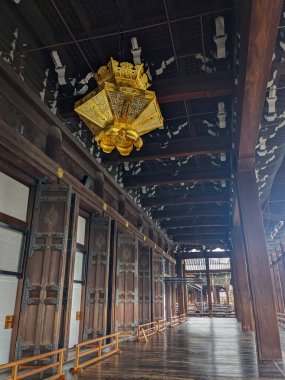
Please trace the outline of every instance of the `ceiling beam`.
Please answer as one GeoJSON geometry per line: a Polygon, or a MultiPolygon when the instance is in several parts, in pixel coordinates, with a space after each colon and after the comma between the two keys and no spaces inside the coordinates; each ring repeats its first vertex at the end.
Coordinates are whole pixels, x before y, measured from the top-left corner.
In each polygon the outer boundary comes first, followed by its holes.
{"type": "Polygon", "coordinates": [[[265,212],[264,210],[263,214],[263,218],[269,221],[278,222],[282,220],[284,220],[285,216],[284,214],[278,214],[270,212],[265,212]]]}
{"type": "Polygon", "coordinates": [[[186,170],[185,169],[175,176],[171,172],[167,172],[143,174],[127,176],[124,181],[125,188],[135,188],[141,186],[168,185],[171,184],[192,183],[196,183],[219,182],[226,181],[230,179],[230,171],[228,167],[218,169],[213,167],[197,167],[186,170]]]}
{"type": "Polygon", "coordinates": [[[232,73],[228,72],[217,72],[209,74],[196,74],[183,77],[161,80],[156,81],[152,84],[151,89],[156,92],[157,98],[159,103],[169,103],[184,100],[219,97],[223,96],[234,95],[236,88],[234,84],[234,77],[232,73]]]}
{"type": "Polygon", "coordinates": [[[197,218],[204,217],[230,217],[229,210],[223,207],[217,206],[219,208],[214,208],[212,209],[209,207],[205,210],[191,208],[187,209],[183,208],[181,211],[177,206],[169,211],[169,209],[157,210],[152,210],[151,214],[153,219],[159,220],[170,219],[174,220],[178,219],[181,223],[182,218],[183,219],[197,218]]]}
{"type": "MultiPolygon", "coordinates": [[[[141,200],[142,207],[153,207],[168,206],[175,205],[173,206],[182,205],[196,205],[201,204],[222,203],[229,203],[230,199],[228,193],[218,193],[214,195],[212,194],[200,196],[189,196],[189,198],[183,198],[182,196],[154,197],[145,198],[141,200]]],[[[183,211],[179,213],[183,216],[183,211]]]]}
{"type": "Polygon", "coordinates": [[[205,253],[204,251],[198,252],[183,252],[178,254],[177,257],[177,258],[186,259],[192,259],[209,258],[226,258],[231,256],[230,250],[229,252],[228,250],[224,252],[209,252],[205,253]]]}
{"type": "Polygon", "coordinates": [[[237,150],[238,166],[238,171],[252,170],[255,159],[255,149],[257,141],[268,81],[270,73],[276,38],[283,0],[252,0],[252,1],[241,1],[241,13],[242,13],[240,30],[241,34],[239,60],[239,83],[237,91],[237,136],[235,145],[237,150]]]}
{"type": "MultiPolygon", "coordinates": [[[[206,272],[206,269],[201,269],[203,270],[186,270],[185,275],[186,277],[190,277],[191,279],[191,274],[196,274],[206,272]]],[[[231,269],[229,268],[227,269],[210,269],[209,272],[212,273],[222,273],[231,272],[231,269]]]]}
{"type": "Polygon", "coordinates": [[[227,234],[228,232],[228,226],[211,226],[205,227],[207,226],[196,227],[196,229],[195,230],[195,226],[186,226],[188,227],[175,228],[171,228],[167,229],[167,234],[173,237],[174,236],[181,236],[186,235],[190,236],[211,235],[227,234]]]}
{"type": "Polygon", "coordinates": [[[211,237],[207,237],[207,234],[204,238],[202,234],[192,235],[188,234],[176,236],[173,237],[173,241],[183,243],[188,243],[193,244],[200,243],[204,244],[205,242],[205,245],[210,243],[211,242],[228,241],[230,236],[226,233],[222,234],[219,234],[211,235],[211,237]]]}
{"type": "Polygon", "coordinates": [[[187,227],[195,228],[204,227],[225,227],[229,226],[229,217],[220,219],[214,218],[201,219],[197,220],[196,218],[181,219],[175,220],[165,220],[161,222],[160,223],[160,227],[164,229],[172,228],[187,227]]]}
{"type": "Polygon", "coordinates": [[[156,142],[144,144],[140,151],[133,151],[129,156],[125,157],[119,155],[116,150],[110,155],[105,154],[103,160],[105,163],[120,162],[125,162],[148,161],[160,159],[164,159],[174,157],[183,157],[196,156],[226,152],[231,151],[231,145],[229,136],[224,136],[214,137],[208,136],[210,137],[203,137],[180,139],[175,139],[169,140],[168,144],[165,148],[161,148],[161,144],[156,142]]]}

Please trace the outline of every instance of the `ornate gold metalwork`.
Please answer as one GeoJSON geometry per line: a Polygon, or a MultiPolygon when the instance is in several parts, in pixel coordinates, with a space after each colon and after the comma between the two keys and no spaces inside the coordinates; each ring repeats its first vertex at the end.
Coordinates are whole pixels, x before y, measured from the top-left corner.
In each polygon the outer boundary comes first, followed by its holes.
{"type": "Polygon", "coordinates": [[[116,146],[121,155],[126,156],[130,154],[134,147],[139,151],[143,144],[141,136],[163,125],[163,121],[155,93],[146,89],[150,86],[147,75],[144,71],[143,64],[135,66],[127,62],[120,63],[111,58],[108,64],[99,68],[94,75],[98,84],[98,88],[90,93],[82,99],[75,103],[75,110],[95,136],[95,139],[105,153],[111,153],[116,146]]]}

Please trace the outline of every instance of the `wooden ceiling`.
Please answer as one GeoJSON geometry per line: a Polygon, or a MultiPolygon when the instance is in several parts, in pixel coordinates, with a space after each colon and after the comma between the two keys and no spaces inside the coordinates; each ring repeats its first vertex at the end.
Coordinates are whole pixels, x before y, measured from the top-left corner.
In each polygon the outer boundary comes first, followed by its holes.
{"type": "MultiPolygon", "coordinates": [[[[237,74],[241,60],[239,54],[240,5],[238,0],[202,0],[194,2],[187,0],[108,0],[40,0],[19,1],[3,0],[0,6],[0,45],[1,55],[24,79],[51,109],[71,130],[129,193],[184,252],[202,246],[208,248],[223,247],[230,249],[233,199],[233,136],[235,123],[237,74]],[[103,154],[97,147],[92,145],[90,133],[73,111],[73,103],[96,86],[96,81],[87,75],[107,62],[111,56],[117,60],[133,62],[131,39],[135,37],[141,50],[140,59],[145,65],[152,80],[152,89],[156,91],[164,120],[164,127],[145,136],[143,148],[126,158],[120,156],[115,152],[109,155],[103,154]],[[216,24],[224,21],[225,51],[217,51],[216,40],[223,39],[216,30],[216,24]]],[[[277,45],[277,57],[272,69],[278,68],[278,96],[277,109],[278,117],[284,111],[282,66],[283,48],[279,46],[283,35],[284,16],[281,16],[277,45]]],[[[257,156],[257,168],[259,172],[264,164],[268,169],[267,186],[270,190],[278,167],[271,171],[267,156],[257,156]]],[[[260,137],[268,126],[268,121],[262,124],[260,137]]],[[[264,121],[268,113],[268,104],[264,104],[264,121]]],[[[280,166],[285,152],[281,151],[278,155],[280,166]]],[[[271,140],[278,147],[285,143],[285,135],[281,143],[271,140]]],[[[260,198],[266,203],[270,191],[260,198]]],[[[270,127],[276,125],[269,121],[270,127]]],[[[268,145],[267,150],[273,149],[268,145]]]]}

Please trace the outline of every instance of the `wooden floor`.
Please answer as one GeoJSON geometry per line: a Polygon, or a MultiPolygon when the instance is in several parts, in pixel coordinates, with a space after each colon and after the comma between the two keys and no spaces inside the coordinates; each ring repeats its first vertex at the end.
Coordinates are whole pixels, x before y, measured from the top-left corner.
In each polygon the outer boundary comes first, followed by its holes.
{"type": "MultiPolygon", "coordinates": [[[[151,337],[148,343],[124,342],[119,346],[122,350],[122,355],[116,355],[84,370],[82,374],[76,376],[68,375],[68,379],[80,380],[87,379],[114,379],[118,380],[125,379],[163,379],[167,380],[192,379],[198,380],[211,379],[217,380],[236,379],[256,379],[260,378],[275,379],[285,378],[284,373],[284,366],[282,362],[267,364],[258,366],[256,357],[254,336],[250,333],[245,334],[240,331],[240,325],[232,318],[197,318],[193,317],[183,324],[167,330],[158,336],[151,337]]],[[[281,333],[282,339],[285,345],[285,334],[283,329],[281,333]]]]}

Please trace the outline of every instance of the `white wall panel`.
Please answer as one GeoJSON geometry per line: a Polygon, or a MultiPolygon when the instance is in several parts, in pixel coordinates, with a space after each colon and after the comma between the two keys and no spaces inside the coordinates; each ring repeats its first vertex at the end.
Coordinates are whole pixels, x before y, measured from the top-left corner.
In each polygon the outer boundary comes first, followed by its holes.
{"type": "Polygon", "coordinates": [[[14,276],[0,275],[0,336],[0,364],[7,363],[9,361],[10,341],[11,341],[12,329],[4,329],[5,325],[5,317],[9,315],[14,315],[15,303],[18,283],[18,279],[14,276]]]}
{"type": "Polygon", "coordinates": [[[17,181],[12,178],[1,172],[0,173],[0,212],[7,214],[21,220],[26,221],[27,209],[29,193],[29,188],[17,181]]]}

